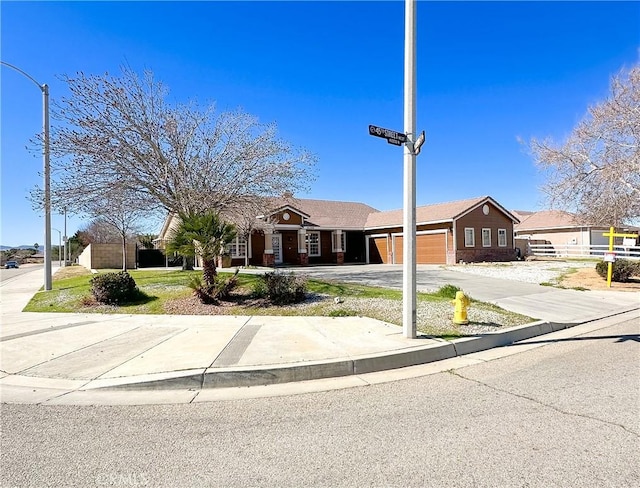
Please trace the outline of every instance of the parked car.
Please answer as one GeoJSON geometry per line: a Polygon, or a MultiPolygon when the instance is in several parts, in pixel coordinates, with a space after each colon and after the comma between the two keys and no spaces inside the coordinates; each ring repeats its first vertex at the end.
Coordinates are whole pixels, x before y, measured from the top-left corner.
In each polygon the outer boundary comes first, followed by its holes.
{"type": "Polygon", "coordinates": [[[19,268],[19,265],[17,261],[7,261],[5,265],[5,269],[14,268],[19,268]]]}

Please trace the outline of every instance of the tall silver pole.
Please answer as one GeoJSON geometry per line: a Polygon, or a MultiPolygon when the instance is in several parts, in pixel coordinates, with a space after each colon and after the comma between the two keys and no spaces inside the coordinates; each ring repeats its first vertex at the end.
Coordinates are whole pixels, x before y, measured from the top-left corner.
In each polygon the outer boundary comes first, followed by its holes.
{"type": "Polygon", "coordinates": [[[67,227],[66,206],[63,210],[64,214],[64,255],[65,265],[64,264],[65,268],[67,264],[67,250],[68,246],[67,227]]]}
{"type": "Polygon", "coordinates": [[[18,72],[30,80],[39,87],[43,95],[43,167],[44,189],[44,194],[45,230],[44,235],[45,239],[44,252],[44,271],[45,275],[44,280],[44,288],[47,292],[52,289],[51,243],[51,227],[50,204],[50,149],[49,142],[50,138],[49,129],[49,88],[47,84],[42,85],[27,73],[14,65],[1,61],[0,63],[18,72]]]}
{"type": "Polygon", "coordinates": [[[43,156],[44,190],[45,232],[44,264],[45,270],[45,290],[52,290],[52,284],[51,242],[51,210],[50,187],[50,152],[49,113],[49,88],[47,84],[42,85],[43,99],[43,156]]]}
{"type": "Polygon", "coordinates": [[[416,157],[413,150],[413,144],[416,139],[416,6],[416,0],[405,0],[405,54],[404,77],[404,129],[409,139],[404,148],[404,190],[403,223],[403,333],[405,338],[416,338],[416,209],[416,157]]]}

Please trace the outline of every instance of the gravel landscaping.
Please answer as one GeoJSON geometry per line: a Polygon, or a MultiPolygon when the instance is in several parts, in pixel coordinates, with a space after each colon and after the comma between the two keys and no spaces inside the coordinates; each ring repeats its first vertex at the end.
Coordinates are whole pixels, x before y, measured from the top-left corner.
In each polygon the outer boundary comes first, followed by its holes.
{"type": "MultiPolygon", "coordinates": [[[[219,305],[205,305],[192,295],[180,294],[164,302],[161,313],[197,315],[293,315],[316,316],[365,316],[398,325],[402,325],[402,301],[397,299],[377,298],[363,298],[355,296],[338,297],[309,292],[304,303],[286,306],[272,306],[264,300],[251,299],[247,292],[236,295],[236,299],[219,305]]],[[[417,327],[420,332],[435,336],[472,335],[491,332],[501,328],[532,322],[531,318],[500,309],[490,304],[473,302],[468,312],[469,325],[457,326],[452,323],[454,308],[450,300],[440,299],[419,299],[417,305],[417,327]]],[[[594,262],[564,261],[523,261],[507,263],[489,263],[443,266],[442,269],[506,280],[529,283],[557,285],[561,281],[564,286],[568,277],[573,277],[581,272],[595,272],[594,262]]],[[[151,295],[171,286],[166,284],[150,284],[142,289],[151,295]]],[[[102,310],[94,305],[80,311],[117,311],[117,309],[102,310]]],[[[150,313],[142,305],[136,313],[150,313]]],[[[316,273],[312,278],[323,279],[322,273],[316,273]]],[[[174,285],[177,290],[183,286],[174,285]]]]}
{"type": "MultiPolygon", "coordinates": [[[[417,330],[433,336],[466,335],[474,335],[494,331],[500,328],[528,323],[532,320],[527,317],[499,309],[489,304],[473,303],[468,312],[469,325],[457,326],[452,323],[454,307],[450,301],[417,300],[417,330]]],[[[336,296],[309,294],[303,303],[284,306],[264,306],[258,301],[243,303],[243,307],[249,306],[256,315],[280,315],[325,316],[364,316],[401,326],[402,322],[402,301],[378,298],[340,297],[340,302],[336,303],[336,296]]],[[[170,314],[241,315],[249,313],[247,309],[236,307],[234,303],[224,303],[217,306],[203,304],[195,297],[191,296],[186,298],[171,300],[165,306],[165,312],[170,314]]]]}
{"type": "MultiPolygon", "coordinates": [[[[474,335],[495,331],[500,328],[524,324],[533,321],[529,318],[503,310],[489,304],[473,302],[468,312],[469,325],[457,326],[452,323],[453,305],[448,301],[419,300],[417,304],[417,327],[420,332],[436,336],[461,335],[474,335]]],[[[259,302],[252,304],[256,314],[280,315],[335,316],[345,315],[366,316],[398,325],[402,325],[402,301],[376,298],[340,297],[340,303],[335,302],[336,296],[310,294],[304,303],[279,307],[261,307],[259,302]]],[[[594,268],[594,262],[530,261],[505,263],[485,263],[447,266],[443,269],[507,280],[538,284],[542,283],[557,284],[560,278],[576,268],[594,268]]],[[[219,306],[203,305],[193,296],[179,300],[172,301],[166,305],[166,313],[215,314],[243,314],[242,310],[227,304],[219,306]]]]}
{"type": "Polygon", "coordinates": [[[568,273],[571,269],[582,268],[595,268],[595,262],[587,262],[573,261],[569,262],[557,261],[519,261],[507,263],[490,263],[470,264],[450,266],[444,268],[460,272],[500,279],[538,284],[545,283],[555,284],[562,275],[568,273]]]}

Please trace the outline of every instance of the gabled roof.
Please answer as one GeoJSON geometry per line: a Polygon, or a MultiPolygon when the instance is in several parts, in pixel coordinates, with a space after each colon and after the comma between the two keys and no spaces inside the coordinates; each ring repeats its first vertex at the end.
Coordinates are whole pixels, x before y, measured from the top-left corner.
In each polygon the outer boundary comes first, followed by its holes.
{"type": "Polygon", "coordinates": [[[291,198],[286,200],[274,200],[274,213],[287,206],[305,214],[305,221],[308,225],[321,228],[342,229],[356,229],[360,230],[364,229],[368,216],[372,213],[378,212],[378,210],[368,205],[362,203],[308,199],[291,198]]]}
{"type": "MultiPolygon", "coordinates": [[[[518,222],[517,218],[505,209],[489,196],[475,198],[444,203],[421,206],[416,208],[416,224],[420,225],[432,223],[447,222],[451,222],[461,217],[484,203],[490,202],[514,222],[518,222]]],[[[366,228],[371,229],[399,226],[403,225],[403,209],[373,213],[369,215],[366,224],[366,228]]]]}
{"type": "MultiPolygon", "coordinates": [[[[399,227],[403,225],[403,209],[380,211],[364,203],[282,197],[271,199],[267,205],[270,209],[266,213],[271,216],[287,208],[305,216],[305,225],[322,229],[360,230],[399,227]]],[[[490,203],[515,223],[519,222],[518,217],[506,210],[492,198],[488,196],[422,206],[416,208],[416,223],[420,225],[444,222],[452,222],[486,203],[490,203]]],[[[159,238],[165,237],[169,229],[174,223],[173,215],[169,214],[161,231],[159,238]]]]}
{"type": "Polygon", "coordinates": [[[518,218],[519,221],[522,222],[528,217],[537,212],[531,211],[515,210],[511,210],[511,213],[518,218]]]}
{"type": "Polygon", "coordinates": [[[521,232],[526,231],[548,229],[575,228],[578,227],[591,227],[590,225],[578,222],[576,216],[569,212],[558,210],[545,210],[537,212],[528,212],[528,215],[518,224],[513,228],[517,231],[521,232]]]}

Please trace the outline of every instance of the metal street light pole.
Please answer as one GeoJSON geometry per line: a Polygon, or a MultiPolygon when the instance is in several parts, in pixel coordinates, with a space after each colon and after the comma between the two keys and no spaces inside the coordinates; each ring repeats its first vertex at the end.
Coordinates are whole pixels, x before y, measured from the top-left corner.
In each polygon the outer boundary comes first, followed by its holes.
{"type": "Polygon", "coordinates": [[[414,143],[416,139],[416,10],[416,0],[405,0],[405,53],[404,76],[404,129],[409,141],[404,147],[404,194],[403,217],[403,333],[405,338],[416,338],[417,331],[416,320],[416,180],[416,155],[414,149],[414,143]]]}
{"type": "Polygon", "coordinates": [[[67,229],[67,225],[66,206],[63,210],[64,214],[64,252],[65,268],[67,265],[67,252],[68,244],[67,229]]]}
{"type": "Polygon", "coordinates": [[[44,258],[44,288],[47,292],[52,289],[51,243],[51,220],[50,209],[51,205],[50,196],[50,155],[49,112],[49,88],[47,84],[41,84],[28,74],[19,68],[0,60],[0,64],[8,67],[16,71],[35,83],[42,92],[43,96],[43,167],[44,189],[45,233],[44,258]]]}

